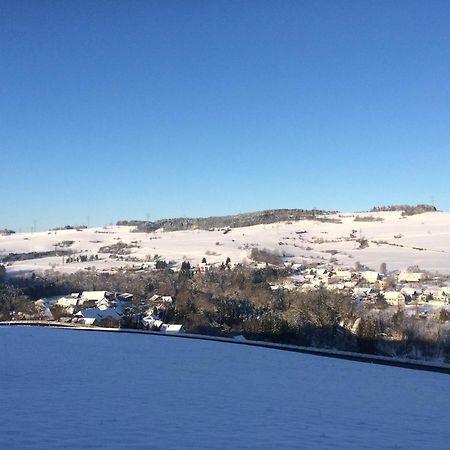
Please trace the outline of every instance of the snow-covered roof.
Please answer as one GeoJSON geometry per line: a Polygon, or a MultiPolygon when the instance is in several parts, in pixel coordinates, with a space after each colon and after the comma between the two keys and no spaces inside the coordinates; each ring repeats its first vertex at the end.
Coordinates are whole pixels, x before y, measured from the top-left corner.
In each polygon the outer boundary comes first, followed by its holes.
{"type": "Polygon", "coordinates": [[[123,316],[123,312],[119,309],[115,308],[99,309],[101,308],[87,308],[78,312],[76,315],[77,316],[85,318],[92,318],[100,321],[106,318],[112,318],[118,320],[123,316]]]}
{"type": "Polygon", "coordinates": [[[183,331],[184,330],[182,325],[178,324],[163,324],[161,327],[161,331],[167,333],[179,333],[183,331]]]}
{"type": "Polygon", "coordinates": [[[96,306],[101,309],[102,309],[108,308],[112,306],[117,302],[113,301],[112,301],[104,297],[104,298],[101,299],[95,302],[96,306]]]}
{"type": "Polygon", "coordinates": [[[374,283],[378,280],[380,276],[378,272],[374,271],[365,271],[361,273],[361,275],[366,281],[370,283],[374,283]]]}
{"type": "Polygon", "coordinates": [[[425,275],[421,272],[409,272],[403,271],[399,273],[398,279],[399,281],[412,282],[418,282],[422,280],[424,276],[425,275]]]}
{"type": "Polygon", "coordinates": [[[111,294],[110,292],[106,291],[83,291],[81,297],[82,301],[98,301],[106,297],[111,294]]]}
{"type": "Polygon", "coordinates": [[[384,298],[387,300],[397,300],[400,298],[404,297],[404,296],[401,292],[397,291],[385,291],[383,294],[384,298]]]}
{"type": "Polygon", "coordinates": [[[351,278],[352,274],[351,271],[347,270],[337,270],[335,274],[337,277],[342,278],[351,278]]]}
{"type": "Polygon", "coordinates": [[[61,298],[56,301],[56,305],[57,305],[64,308],[73,307],[77,305],[79,300],[78,297],[73,297],[71,294],[70,296],[61,298]]]}

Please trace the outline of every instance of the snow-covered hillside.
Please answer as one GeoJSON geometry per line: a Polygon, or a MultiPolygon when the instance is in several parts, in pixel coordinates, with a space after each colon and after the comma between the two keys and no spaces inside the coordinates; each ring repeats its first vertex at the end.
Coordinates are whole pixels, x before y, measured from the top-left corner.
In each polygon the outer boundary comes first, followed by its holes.
{"type": "Polygon", "coordinates": [[[448,421],[450,414],[450,380],[449,375],[345,361],[259,348],[177,338],[27,327],[0,327],[0,424],[0,448],[35,449],[63,448],[67,449],[120,448],[253,448],[262,449],[285,448],[369,448],[440,449],[448,447],[450,436],[448,421]]]}
{"type": "Polygon", "coordinates": [[[327,222],[308,220],[285,222],[232,229],[228,232],[218,229],[212,231],[198,230],[167,232],[160,230],[150,234],[130,232],[133,228],[127,226],[54,231],[33,233],[19,233],[7,236],[0,236],[0,256],[15,253],[62,250],[72,250],[75,256],[83,255],[88,257],[98,254],[99,260],[64,264],[66,258],[59,256],[13,262],[8,266],[9,273],[25,271],[54,269],[65,272],[71,272],[88,267],[95,267],[99,270],[135,264],[158,256],[173,261],[179,266],[184,258],[197,265],[205,256],[209,263],[219,263],[230,257],[233,262],[247,262],[252,247],[274,249],[284,256],[284,260],[294,262],[310,261],[325,262],[335,259],[341,265],[352,267],[357,261],[377,270],[382,262],[386,262],[389,270],[404,269],[412,265],[419,265],[422,269],[450,274],[450,213],[434,212],[402,217],[401,212],[379,212],[374,213],[350,213],[329,215],[337,222],[327,222]],[[109,253],[99,253],[100,248],[119,243],[130,244],[129,254],[122,258],[133,258],[132,263],[111,258],[109,253]],[[367,239],[368,247],[359,249],[361,239],[367,239]],[[74,241],[70,246],[57,246],[64,241],[74,241]],[[377,221],[366,221],[369,216],[377,221]]]}

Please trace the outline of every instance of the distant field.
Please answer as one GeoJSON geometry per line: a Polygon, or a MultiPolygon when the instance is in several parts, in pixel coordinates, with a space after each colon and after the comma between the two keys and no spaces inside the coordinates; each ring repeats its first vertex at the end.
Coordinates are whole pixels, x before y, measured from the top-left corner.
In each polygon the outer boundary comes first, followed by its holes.
{"type": "Polygon", "coordinates": [[[136,233],[133,226],[119,226],[73,230],[63,230],[34,233],[18,233],[0,237],[0,261],[3,257],[9,264],[7,268],[10,274],[52,269],[64,272],[72,272],[89,267],[99,270],[137,265],[157,257],[173,262],[175,267],[179,267],[184,258],[197,265],[204,257],[210,263],[222,263],[229,257],[232,262],[241,263],[249,262],[252,248],[267,249],[278,252],[285,262],[332,262],[352,268],[357,261],[377,270],[382,262],[386,262],[388,270],[403,269],[416,264],[422,269],[450,274],[450,213],[430,212],[404,217],[400,211],[383,211],[366,213],[334,213],[315,220],[310,219],[280,222],[235,228],[228,231],[217,228],[206,230],[195,229],[180,231],[165,231],[161,229],[151,233],[136,233]],[[70,253],[81,260],[65,264],[70,253]],[[362,240],[368,245],[362,246],[362,240]]]}
{"type": "Polygon", "coordinates": [[[380,448],[435,449],[447,447],[450,437],[448,422],[450,415],[450,379],[448,375],[366,364],[229,344],[148,336],[25,327],[0,327],[0,398],[1,448],[35,449],[40,448],[198,448],[202,449],[223,448],[380,448]]]}

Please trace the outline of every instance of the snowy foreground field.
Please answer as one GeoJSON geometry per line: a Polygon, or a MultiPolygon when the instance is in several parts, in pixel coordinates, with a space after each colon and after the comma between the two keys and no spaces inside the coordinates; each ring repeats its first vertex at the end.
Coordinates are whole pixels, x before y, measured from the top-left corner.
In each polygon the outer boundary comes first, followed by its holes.
{"type": "Polygon", "coordinates": [[[177,268],[185,258],[193,264],[198,264],[204,256],[209,263],[221,263],[229,256],[234,263],[247,263],[252,248],[275,250],[284,256],[284,261],[293,263],[310,262],[328,262],[332,259],[347,267],[353,267],[357,261],[377,270],[382,262],[386,262],[389,270],[403,270],[412,265],[418,265],[423,269],[450,275],[450,212],[433,212],[404,217],[398,212],[357,213],[341,213],[329,215],[325,218],[336,222],[325,222],[317,220],[304,220],[236,228],[224,233],[224,229],[166,232],[159,230],[153,233],[131,233],[133,227],[123,226],[29,233],[18,233],[8,236],[0,236],[0,257],[13,253],[42,252],[63,250],[73,252],[73,256],[86,256],[89,261],[66,264],[63,256],[49,256],[42,258],[11,262],[7,268],[10,274],[52,269],[64,272],[70,272],[93,267],[100,270],[136,265],[158,256],[174,263],[177,268]],[[133,262],[117,260],[102,248],[119,243],[129,245],[127,257],[133,262]],[[367,239],[368,247],[361,249],[357,239],[367,239]],[[100,260],[90,261],[96,254],[100,260]],[[368,217],[376,221],[366,221],[368,217]]]}
{"type": "Polygon", "coordinates": [[[449,375],[338,360],[266,349],[176,338],[27,327],[0,327],[0,448],[40,449],[137,448],[253,448],[262,449],[285,448],[367,448],[444,449],[450,446],[450,379],[449,375]]]}

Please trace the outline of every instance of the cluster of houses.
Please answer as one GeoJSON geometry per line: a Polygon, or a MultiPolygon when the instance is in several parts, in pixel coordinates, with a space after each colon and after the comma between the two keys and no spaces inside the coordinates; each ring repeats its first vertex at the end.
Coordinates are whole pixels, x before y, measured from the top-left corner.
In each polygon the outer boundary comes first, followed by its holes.
{"type": "Polygon", "coordinates": [[[169,306],[173,306],[174,301],[172,296],[162,296],[155,294],[148,301],[149,305],[145,311],[145,316],[140,319],[145,328],[154,331],[158,331],[166,333],[179,333],[185,331],[182,325],[178,324],[166,324],[160,319],[161,315],[169,306]]]}
{"type": "Polygon", "coordinates": [[[428,279],[424,272],[411,272],[403,271],[384,274],[374,271],[366,271],[344,270],[331,265],[312,268],[303,268],[293,265],[293,273],[288,283],[283,285],[273,285],[271,289],[297,289],[303,291],[308,291],[323,288],[349,293],[356,300],[372,303],[381,298],[385,300],[388,305],[400,307],[411,305],[417,306],[426,305],[441,307],[450,306],[450,284],[444,284],[440,278],[428,279]]]}
{"type": "Polygon", "coordinates": [[[80,293],[73,293],[63,296],[41,299],[35,302],[36,308],[39,312],[39,319],[54,320],[57,311],[58,321],[86,326],[100,325],[105,324],[120,327],[125,318],[137,327],[165,333],[179,333],[185,331],[181,325],[164,323],[161,319],[166,308],[174,304],[173,297],[154,295],[149,299],[140,301],[137,308],[133,301],[133,295],[128,293],[120,293],[105,291],[84,291],[80,293]]]}
{"type": "MultiPolygon", "coordinates": [[[[411,307],[420,308],[421,314],[425,314],[434,308],[443,308],[450,309],[450,284],[448,279],[435,277],[431,279],[426,273],[404,271],[385,274],[370,270],[353,270],[331,265],[312,267],[290,264],[291,275],[284,282],[270,285],[273,290],[299,290],[305,292],[323,288],[350,294],[354,300],[369,305],[380,305],[380,300],[393,307],[411,307]]],[[[57,320],[82,325],[132,326],[165,333],[179,333],[185,331],[180,324],[164,323],[172,316],[175,303],[174,297],[156,294],[149,298],[133,301],[133,294],[102,291],[86,291],[79,293],[73,293],[63,296],[42,299],[35,302],[41,320],[57,320]],[[167,313],[172,307],[172,315],[167,313]]],[[[192,268],[185,265],[184,269],[193,272],[207,272],[213,267],[204,261],[192,268]]],[[[228,259],[224,266],[229,269],[234,267],[228,259]]],[[[259,268],[267,267],[266,263],[256,263],[259,268]]]]}

